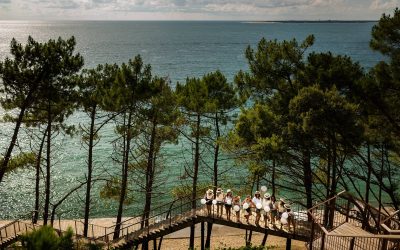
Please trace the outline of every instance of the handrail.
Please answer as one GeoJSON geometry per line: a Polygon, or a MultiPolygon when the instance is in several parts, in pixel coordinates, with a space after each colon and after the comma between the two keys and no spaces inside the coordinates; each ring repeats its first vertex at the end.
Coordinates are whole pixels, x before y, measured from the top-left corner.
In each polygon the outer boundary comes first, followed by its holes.
{"type": "Polygon", "coordinates": [[[32,215],[33,212],[35,212],[35,210],[31,211],[30,212],[25,214],[21,216],[20,215],[18,219],[11,220],[11,222],[7,223],[9,224],[4,225],[1,227],[0,228],[0,229],[4,229],[3,228],[13,224],[13,223],[17,223],[16,222],[21,220],[20,217],[24,217],[28,215],[32,215]]]}
{"type": "Polygon", "coordinates": [[[392,214],[382,221],[381,224],[384,224],[387,220],[391,219],[400,212],[400,210],[398,210],[392,214]]]}
{"type": "MultiPolygon", "coordinates": [[[[175,199],[175,200],[164,203],[152,209],[152,211],[159,209],[163,207],[168,206],[180,200],[187,199],[187,198],[191,198],[192,194],[188,194],[188,195],[183,196],[175,199]]],[[[131,218],[122,221],[119,223],[114,224],[108,227],[105,227],[106,229],[115,228],[116,225],[121,225],[129,221],[134,220],[138,218],[143,216],[146,213],[140,213],[132,216],[129,217],[131,218]]],[[[207,187],[204,191],[208,189],[207,187]]],[[[202,191],[201,189],[200,191],[202,191]]],[[[134,224],[136,224],[135,222],[134,224]]]]}
{"type": "Polygon", "coordinates": [[[346,192],[346,190],[344,190],[338,193],[334,196],[324,201],[322,201],[318,203],[309,209],[307,210],[310,211],[319,206],[332,200],[336,198],[346,192]]]}
{"type": "Polygon", "coordinates": [[[19,221],[19,219],[15,219],[17,220],[14,220],[6,224],[1,227],[0,226],[0,230],[1,230],[13,224],[14,224],[19,221]]]}
{"type": "Polygon", "coordinates": [[[363,247],[365,247],[372,242],[385,242],[381,244],[388,244],[387,242],[399,242],[400,240],[400,235],[396,235],[400,230],[390,230],[384,223],[391,219],[400,212],[400,210],[389,216],[381,213],[376,213],[378,210],[365,202],[357,199],[350,194],[343,191],[331,198],[319,203],[307,210],[312,220],[312,225],[310,241],[310,249],[320,248],[324,249],[327,239],[331,242],[330,244],[350,239],[350,249],[353,249],[354,243],[358,238],[361,242],[357,244],[364,244],[363,247]],[[371,231],[365,234],[349,233],[336,233],[334,229],[346,223],[352,223],[354,222],[358,225],[366,226],[373,231],[371,231]],[[373,230],[376,226],[385,228],[387,232],[393,234],[378,234],[373,230]],[[359,211],[361,216],[353,216],[351,213],[352,209],[350,206],[351,204],[355,205],[359,211]],[[324,225],[326,218],[333,214],[334,218],[329,224],[329,231],[324,225]],[[379,226],[376,222],[376,216],[380,216],[384,218],[383,223],[379,226]],[[323,206],[328,206],[335,211],[334,212],[326,211],[326,207],[323,206]],[[375,226],[370,225],[371,222],[375,222],[375,226]],[[335,199],[334,204],[330,202],[335,199]],[[365,224],[365,220],[368,220],[367,224],[365,224]]]}
{"type": "MultiPolygon", "coordinates": [[[[171,202],[166,203],[159,206],[151,210],[154,211],[165,206],[169,205],[169,209],[163,211],[143,219],[143,217],[145,213],[135,216],[120,223],[121,224],[123,224],[129,221],[140,218],[140,220],[130,224],[126,225],[119,229],[120,232],[122,232],[127,229],[128,229],[137,225],[141,225],[143,223],[147,221],[149,221],[167,213],[171,213],[171,211],[181,208],[192,203],[193,201],[194,200],[190,200],[182,204],[180,204],[176,207],[174,208],[173,206],[176,202],[181,200],[182,201],[188,198],[191,198],[191,195],[187,195],[176,199],[171,202]]],[[[105,235],[95,238],[95,240],[100,240],[98,239],[106,238],[114,234],[114,230],[113,232],[107,233],[105,235]]],[[[139,231],[145,228],[145,227],[138,229],[133,232],[130,233],[133,233],[139,231]]],[[[110,228],[115,227],[117,224],[114,225],[109,227],[110,228]]],[[[202,198],[196,198],[196,201],[200,200],[202,198]]],[[[118,240],[122,237],[118,237],[120,238],[114,240],[112,241],[118,240]]],[[[146,226],[150,228],[151,225],[146,226]]],[[[187,212],[189,211],[185,211],[183,212],[187,212]]]]}

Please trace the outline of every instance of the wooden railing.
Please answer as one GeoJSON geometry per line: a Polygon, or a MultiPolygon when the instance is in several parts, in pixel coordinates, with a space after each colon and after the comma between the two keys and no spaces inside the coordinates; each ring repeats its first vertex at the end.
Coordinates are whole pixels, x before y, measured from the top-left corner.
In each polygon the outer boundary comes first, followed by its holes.
{"type": "MultiPolygon", "coordinates": [[[[111,227],[106,228],[104,235],[96,238],[95,240],[105,242],[110,245],[120,243],[124,241],[126,242],[130,240],[136,239],[140,236],[145,236],[188,220],[198,216],[215,218],[221,220],[227,220],[226,215],[224,217],[218,217],[216,213],[216,205],[212,205],[211,214],[207,213],[206,205],[201,204],[201,199],[200,197],[195,200],[196,208],[191,207],[193,203],[190,198],[191,196],[180,198],[152,209],[148,218],[144,218],[143,214],[134,216],[132,218],[122,221],[118,233],[119,237],[114,239],[115,231],[115,224],[111,227]]],[[[280,231],[292,235],[301,235],[308,238],[310,234],[311,224],[308,220],[307,212],[306,208],[298,204],[293,203],[291,207],[294,216],[293,221],[294,222],[289,229],[286,225],[282,225],[278,219],[273,228],[269,228],[270,225],[267,225],[268,229],[280,231]]],[[[261,219],[259,225],[256,225],[256,214],[253,207],[253,212],[249,219],[249,224],[261,228],[265,227],[261,219]]],[[[236,221],[235,211],[232,210],[231,217],[231,221],[236,221]]],[[[241,223],[246,223],[243,215],[244,213],[241,207],[241,223]]],[[[225,208],[223,208],[225,214],[225,208]]]]}
{"type": "MultiPolygon", "coordinates": [[[[115,233],[115,225],[111,226],[107,228],[105,234],[95,239],[101,241],[109,243],[110,242],[116,242],[122,239],[127,240],[142,234],[147,234],[151,232],[154,228],[159,228],[164,226],[170,226],[177,221],[195,215],[191,213],[192,209],[192,201],[188,197],[184,197],[162,205],[155,208],[150,211],[148,218],[144,218],[144,214],[137,215],[129,219],[122,221],[121,224],[118,235],[120,236],[116,239],[112,239],[115,233]]],[[[195,202],[200,203],[200,199],[197,199],[195,202]]]]}
{"type": "Polygon", "coordinates": [[[333,197],[316,205],[307,211],[312,219],[311,230],[311,235],[309,245],[309,249],[352,249],[380,249],[384,250],[400,248],[400,235],[392,235],[399,232],[400,222],[394,217],[398,212],[390,216],[382,213],[377,213],[377,209],[366,203],[355,198],[346,192],[342,191],[333,197]],[[339,234],[331,232],[346,223],[349,223],[354,226],[364,229],[367,233],[365,234],[339,234]],[[383,227],[388,234],[377,234],[383,227]]]}

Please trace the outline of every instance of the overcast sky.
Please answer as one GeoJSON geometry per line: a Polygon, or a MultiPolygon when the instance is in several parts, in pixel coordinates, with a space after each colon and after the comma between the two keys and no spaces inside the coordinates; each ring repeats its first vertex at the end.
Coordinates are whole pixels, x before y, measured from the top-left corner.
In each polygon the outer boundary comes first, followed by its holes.
{"type": "Polygon", "coordinates": [[[0,19],[26,20],[31,19],[35,20],[56,19],[89,20],[306,20],[332,19],[343,20],[378,20],[382,13],[392,13],[394,8],[400,5],[400,0],[0,0],[0,19]]]}

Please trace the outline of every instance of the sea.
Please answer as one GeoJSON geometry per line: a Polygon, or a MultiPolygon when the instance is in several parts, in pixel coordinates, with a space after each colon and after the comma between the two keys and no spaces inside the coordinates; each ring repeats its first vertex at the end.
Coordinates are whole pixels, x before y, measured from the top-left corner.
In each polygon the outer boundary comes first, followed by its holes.
{"type": "MultiPolygon", "coordinates": [[[[76,37],[76,52],[84,56],[85,68],[94,68],[97,64],[114,63],[120,64],[140,54],[145,64],[151,64],[153,75],[168,77],[173,85],[179,82],[184,82],[187,77],[198,77],[219,69],[231,83],[239,70],[248,70],[244,51],[248,46],[255,47],[261,38],[283,40],[296,39],[300,42],[312,33],[316,37],[315,43],[307,52],[328,52],[349,56],[367,70],[384,58],[369,48],[372,28],[377,22],[251,22],[229,21],[0,21],[0,61],[10,56],[10,42],[13,37],[20,43],[26,43],[28,36],[32,36],[35,40],[44,42],[50,39],[76,37]]],[[[85,180],[87,152],[79,135],[72,137],[59,135],[54,146],[52,173],[52,202],[56,203],[81,182],[85,180]]],[[[0,185],[0,219],[12,219],[26,214],[34,208],[34,169],[28,167],[8,174],[0,185]]],[[[174,187],[190,182],[185,176],[185,167],[190,167],[192,159],[191,152],[191,144],[182,137],[178,143],[165,145],[163,149],[162,171],[155,203],[161,203],[172,199],[171,191],[174,187]]],[[[119,167],[112,158],[115,135],[114,124],[110,124],[100,131],[100,140],[95,149],[95,176],[102,177],[118,173],[119,167]]],[[[57,209],[57,218],[83,218],[84,187],[66,199],[57,209]]],[[[94,184],[91,217],[111,217],[116,215],[116,201],[100,198],[99,194],[104,183],[100,181],[94,184]]],[[[225,180],[235,180],[238,185],[245,182],[246,169],[227,157],[221,163],[221,167],[225,172],[223,176],[225,180]]],[[[144,206],[140,195],[135,193],[135,176],[130,181],[132,188],[130,195],[131,202],[125,206],[124,216],[133,216],[144,206]]],[[[1,122],[0,127],[0,149],[3,153],[8,144],[13,127],[10,123],[1,122]]],[[[79,111],[67,119],[69,124],[77,125],[88,123],[87,115],[79,111]]],[[[20,148],[27,150],[36,145],[29,145],[29,131],[23,128],[19,141],[20,148]]],[[[205,160],[200,172],[202,182],[211,183],[209,167],[205,160]]],[[[204,159],[212,157],[212,152],[203,150],[204,159]]],[[[233,185],[224,187],[236,190],[233,185]]],[[[0,109],[0,117],[6,112],[0,109]]]]}

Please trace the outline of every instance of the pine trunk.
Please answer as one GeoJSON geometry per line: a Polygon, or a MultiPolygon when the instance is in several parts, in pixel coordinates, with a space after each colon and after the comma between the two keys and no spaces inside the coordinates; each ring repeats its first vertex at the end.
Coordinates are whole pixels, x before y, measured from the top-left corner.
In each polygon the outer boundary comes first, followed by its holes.
{"type": "Polygon", "coordinates": [[[42,153],[46,137],[48,128],[46,128],[46,132],[43,135],[39,149],[36,161],[36,171],[35,190],[35,203],[34,212],[32,220],[33,223],[37,223],[39,217],[39,213],[40,193],[40,171],[41,165],[42,153]]]}
{"type": "Polygon", "coordinates": [[[16,122],[11,140],[11,141],[3,158],[3,161],[1,161],[0,174],[0,183],[1,183],[7,169],[9,161],[10,161],[12,152],[17,140],[18,135],[23,119],[25,112],[29,105],[30,105],[33,92],[33,90],[31,90],[28,94],[21,108],[16,122]]]}
{"type": "MultiPolygon", "coordinates": [[[[312,178],[311,159],[310,152],[311,151],[307,150],[303,152],[303,163],[304,183],[306,194],[306,203],[307,209],[309,209],[313,206],[312,199],[312,178]]],[[[310,214],[308,217],[308,218],[310,222],[312,218],[310,214]]]]}
{"type": "Polygon", "coordinates": [[[276,173],[276,163],[275,159],[273,159],[272,174],[271,178],[272,192],[272,196],[275,196],[276,192],[276,186],[275,181],[276,175],[275,177],[276,173]]]}
{"type": "Polygon", "coordinates": [[[51,125],[52,122],[51,117],[51,111],[50,102],[48,105],[47,129],[48,133],[47,132],[47,136],[46,163],[46,173],[45,192],[44,221],[44,225],[47,225],[49,213],[50,197],[50,192],[51,170],[51,130],[52,132],[51,125]]]}
{"type": "MultiPolygon", "coordinates": [[[[196,209],[196,205],[197,187],[197,181],[198,177],[199,165],[200,156],[199,149],[200,125],[201,119],[199,113],[197,116],[196,128],[195,149],[194,169],[193,174],[192,198],[192,209],[196,209]]],[[[193,224],[190,229],[190,240],[189,249],[194,249],[194,245],[195,227],[193,224]]]]}
{"type": "Polygon", "coordinates": [[[92,108],[90,116],[91,122],[89,136],[88,157],[88,171],[86,189],[85,209],[84,214],[84,236],[87,237],[90,212],[91,190],[92,182],[93,160],[93,149],[94,145],[95,129],[96,105],[92,107],[92,108]]]}
{"type": "Polygon", "coordinates": [[[124,157],[122,171],[122,180],[120,194],[119,205],[117,217],[116,224],[113,237],[115,239],[119,238],[119,237],[121,226],[120,224],[122,219],[123,209],[124,202],[126,198],[127,182],[128,177],[129,155],[130,151],[131,133],[131,127],[132,111],[129,111],[127,126],[126,139],[126,144],[124,152],[124,157]]]}
{"type": "Polygon", "coordinates": [[[144,225],[148,227],[149,221],[148,223],[150,213],[152,196],[152,192],[154,179],[154,153],[156,133],[156,125],[157,127],[156,117],[154,117],[153,122],[152,130],[151,134],[149,150],[147,162],[146,179],[146,192],[145,197],[144,216],[144,225]]]}
{"type": "Polygon", "coordinates": [[[219,143],[218,141],[220,137],[220,131],[219,126],[218,113],[216,113],[215,117],[215,121],[217,137],[215,144],[216,143],[214,151],[214,188],[216,189],[218,186],[218,166],[219,148],[219,143]]]}

